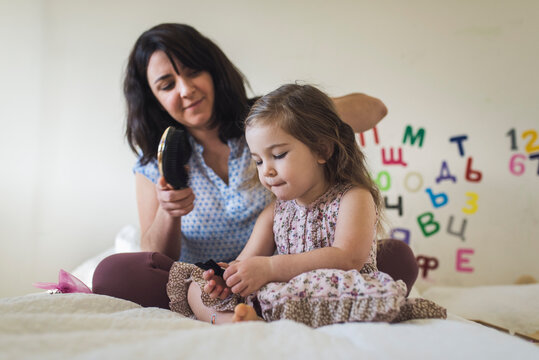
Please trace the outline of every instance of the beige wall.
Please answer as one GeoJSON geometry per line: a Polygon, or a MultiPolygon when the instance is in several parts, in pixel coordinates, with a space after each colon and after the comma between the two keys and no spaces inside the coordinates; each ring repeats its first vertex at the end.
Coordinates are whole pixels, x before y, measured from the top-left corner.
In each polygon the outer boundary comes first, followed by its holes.
{"type": "MultiPolygon", "coordinates": [[[[453,172],[463,178],[466,165],[446,139],[464,133],[470,137],[465,147],[485,176],[480,185],[460,181],[452,187],[433,189],[449,193],[454,208],[433,210],[424,194],[408,194],[399,184],[386,193],[392,199],[401,194],[405,200],[404,217],[393,216],[395,225],[411,228],[414,251],[439,258],[441,267],[424,281],[463,284],[512,282],[521,272],[539,276],[537,232],[538,214],[537,161],[527,160],[526,174],[517,178],[507,171],[510,156],[508,130],[515,127],[519,136],[527,129],[538,131],[539,55],[539,3],[532,1],[405,1],[227,1],[30,1],[4,1],[0,1],[0,42],[2,46],[0,65],[1,126],[0,147],[2,163],[0,217],[0,297],[33,292],[32,281],[54,281],[60,268],[71,270],[84,260],[112,246],[115,234],[124,224],[137,224],[131,168],[134,158],[123,138],[124,112],[121,83],[127,55],[140,32],[160,22],[188,22],[217,42],[249,79],[255,94],[262,94],[285,82],[302,80],[315,83],[334,96],[359,90],[382,98],[391,112],[379,127],[382,145],[365,147],[374,173],[389,169],[397,185],[411,170],[423,173],[426,188],[440,172],[440,161],[447,160],[453,172]],[[481,195],[480,211],[469,217],[465,246],[476,249],[473,274],[454,272],[455,250],[464,245],[445,231],[447,217],[461,210],[465,191],[475,191],[481,195]],[[380,166],[380,146],[401,146],[405,125],[427,129],[424,148],[405,147],[409,167],[400,169],[380,166]],[[417,215],[431,210],[445,229],[435,236],[423,238],[415,225],[417,215]]],[[[524,154],[525,139],[519,139],[519,152],[524,154]]]]}

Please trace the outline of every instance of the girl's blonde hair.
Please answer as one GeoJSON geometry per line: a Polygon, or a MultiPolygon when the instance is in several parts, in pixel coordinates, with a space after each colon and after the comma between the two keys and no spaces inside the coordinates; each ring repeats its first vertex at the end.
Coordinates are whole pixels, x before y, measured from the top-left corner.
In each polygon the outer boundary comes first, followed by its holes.
{"type": "MultiPolygon", "coordinates": [[[[324,170],[326,178],[330,184],[347,183],[367,189],[372,195],[379,217],[381,221],[383,207],[380,191],[370,176],[366,165],[365,158],[356,141],[355,135],[351,127],[340,119],[331,99],[321,91],[310,85],[286,84],[258,99],[252,107],[245,121],[245,127],[260,125],[276,125],[306,145],[314,152],[327,159],[324,170]]],[[[377,229],[379,234],[384,230],[380,220],[377,229]]]]}

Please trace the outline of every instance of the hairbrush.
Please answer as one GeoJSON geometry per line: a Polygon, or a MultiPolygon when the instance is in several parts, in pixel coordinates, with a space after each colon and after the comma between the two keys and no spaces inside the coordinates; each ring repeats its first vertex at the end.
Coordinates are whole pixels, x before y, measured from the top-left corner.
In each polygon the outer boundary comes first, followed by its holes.
{"type": "Polygon", "coordinates": [[[188,174],[185,167],[187,164],[191,154],[191,147],[185,130],[171,126],[169,126],[164,132],[161,138],[158,149],[158,162],[159,172],[174,189],[180,189],[188,186],[188,174]]]}
{"type": "Polygon", "coordinates": [[[210,259],[204,263],[200,262],[195,263],[195,265],[204,270],[206,270],[213,269],[216,276],[218,276],[222,277],[224,273],[224,269],[219,266],[213,259],[210,259]]]}

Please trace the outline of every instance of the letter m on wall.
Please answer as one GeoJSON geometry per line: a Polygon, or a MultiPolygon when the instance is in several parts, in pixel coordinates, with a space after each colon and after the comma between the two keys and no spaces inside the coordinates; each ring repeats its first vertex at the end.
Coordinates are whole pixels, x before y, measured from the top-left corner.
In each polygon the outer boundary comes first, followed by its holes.
{"type": "Polygon", "coordinates": [[[404,145],[409,137],[411,145],[414,145],[419,138],[419,147],[422,147],[425,135],[425,131],[424,128],[420,128],[414,136],[412,126],[408,125],[405,130],[403,141],[404,145]]]}

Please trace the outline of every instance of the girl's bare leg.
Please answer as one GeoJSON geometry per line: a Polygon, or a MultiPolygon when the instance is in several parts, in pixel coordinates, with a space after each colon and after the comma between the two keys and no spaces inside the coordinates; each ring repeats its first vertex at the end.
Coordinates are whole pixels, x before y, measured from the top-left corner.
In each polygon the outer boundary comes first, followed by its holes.
{"type": "Polygon", "coordinates": [[[252,321],[264,321],[256,313],[255,309],[251,306],[244,304],[239,304],[235,307],[234,312],[219,312],[207,307],[202,303],[201,296],[202,291],[196,282],[191,282],[188,291],[188,304],[198,320],[208,322],[212,322],[212,318],[214,324],[222,324],[235,322],[252,321]]]}
{"type": "Polygon", "coordinates": [[[199,286],[195,282],[191,282],[188,291],[188,302],[191,309],[195,315],[197,319],[203,321],[211,323],[213,317],[213,324],[221,324],[234,322],[233,321],[234,312],[219,312],[205,306],[202,302],[201,297],[202,291],[199,286]]]}

